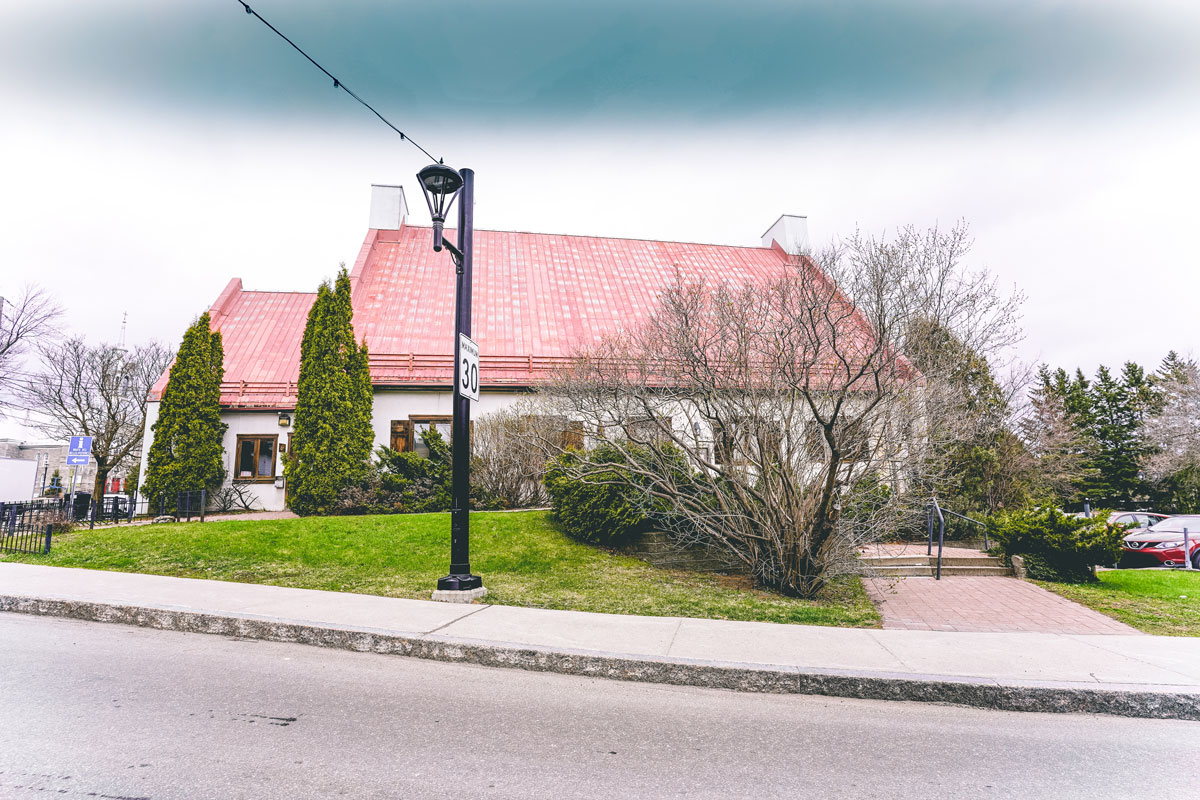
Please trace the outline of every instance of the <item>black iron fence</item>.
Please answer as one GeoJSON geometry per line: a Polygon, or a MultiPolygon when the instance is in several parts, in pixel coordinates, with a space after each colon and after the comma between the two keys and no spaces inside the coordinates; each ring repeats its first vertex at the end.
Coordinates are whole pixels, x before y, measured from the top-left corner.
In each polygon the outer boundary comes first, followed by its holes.
{"type": "Polygon", "coordinates": [[[206,490],[198,490],[166,494],[151,498],[140,495],[110,495],[97,500],[86,499],[81,503],[74,503],[75,521],[87,523],[91,529],[97,524],[105,525],[131,523],[148,518],[171,517],[181,521],[204,521],[208,499],[206,490]]]}
{"type": "Polygon", "coordinates": [[[53,534],[86,524],[92,530],[97,525],[129,524],[149,518],[172,517],[180,521],[205,520],[207,500],[207,490],[195,490],[148,498],[137,495],[110,495],[97,499],[81,492],[57,498],[44,498],[22,501],[0,502],[0,551],[20,553],[49,553],[53,534]]]}
{"type": "Polygon", "coordinates": [[[0,551],[12,553],[46,553],[50,551],[52,534],[56,529],[65,529],[70,520],[69,509],[64,499],[40,499],[20,502],[0,502],[0,551]]]}

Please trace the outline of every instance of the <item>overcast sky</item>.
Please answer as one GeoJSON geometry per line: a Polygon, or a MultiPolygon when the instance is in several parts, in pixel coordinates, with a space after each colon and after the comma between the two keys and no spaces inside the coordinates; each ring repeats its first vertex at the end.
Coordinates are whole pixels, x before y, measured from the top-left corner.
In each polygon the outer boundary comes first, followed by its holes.
{"type": "MultiPolygon", "coordinates": [[[[807,214],[814,244],[862,230],[874,233],[968,220],[977,241],[970,260],[1026,294],[1022,358],[1087,370],[1132,359],[1153,367],[1169,348],[1200,355],[1200,272],[1193,239],[1200,211],[1200,4],[1192,0],[818,0],[432,2],[259,0],[250,4],[433,154],[477,171],[477,227],[752,245],[780,213],[807,214]]],[[[118,339],[123,311],[129,313],[129,341],[177,338],[234,275],[249,289],[311,290],[342,261],[353,263],[366,231],[370,183],[402,183],[418,224],[429,222],[413,176],[428,160],[339,90],[232,0],[3,0],[0,23],[0,295],[29,280],[51,287],[68,312],[66,327],[95,341],[118,339]]]]}

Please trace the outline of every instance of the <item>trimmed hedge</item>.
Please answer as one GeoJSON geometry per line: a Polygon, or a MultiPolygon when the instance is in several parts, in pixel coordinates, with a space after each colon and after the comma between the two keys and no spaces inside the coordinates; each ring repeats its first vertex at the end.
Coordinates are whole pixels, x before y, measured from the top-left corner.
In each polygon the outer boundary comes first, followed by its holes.
{"type": "Polygon", "coordinates": [[[1119,557],[1122,539],[1127,529],[1123,526],[1109,523],[1107,512],[1099,512],[1092,518],[1068,516],[1055,507],[1024,509],[996,515],[989,520],[989,533],[997,542],[997,548],[1006,558],[1018,554],[1025,558],[1028,577],[1041,580],[1076,583],[1096,581],[1093,565],[1114,563],[1119,557]]]}
{"type": "Polygon", "coordinates": [[[641,501],[642,493],[634,487],[627,473],[621,469],[622,456],[613,448],[602,446],[590,452],[569,450],[550,462],[545,473],[544,482],[551,499],[552,510],[567,534],[583,542],[613,546],[623,544],[635,535],[648,529],[649,521],[644,513],[645,504],[641,501]],[[588,474],[586,481],[576,477],[582,470],[588,474]]]}

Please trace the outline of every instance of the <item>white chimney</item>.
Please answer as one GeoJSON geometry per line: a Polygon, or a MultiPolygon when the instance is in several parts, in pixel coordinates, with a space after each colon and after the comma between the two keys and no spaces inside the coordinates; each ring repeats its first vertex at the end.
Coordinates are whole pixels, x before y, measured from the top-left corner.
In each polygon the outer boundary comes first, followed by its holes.
{"type": "Polygon", "coordinates": [[[384,185],[378,185],[372,184],[372,188],[369,222],[369,227],[373,229],[388,230],[399,230],[407,218],[408,210],[404,192],[402,186],[384,185]]]}
{"type": "Polygon", "coordinates": [[[791,256],[809,250],[809,236],[806,216],[788,215],[784,214],[762,235],[762,247],[771,247],[773,242],[778,243],[783,250],[791,256]]]}

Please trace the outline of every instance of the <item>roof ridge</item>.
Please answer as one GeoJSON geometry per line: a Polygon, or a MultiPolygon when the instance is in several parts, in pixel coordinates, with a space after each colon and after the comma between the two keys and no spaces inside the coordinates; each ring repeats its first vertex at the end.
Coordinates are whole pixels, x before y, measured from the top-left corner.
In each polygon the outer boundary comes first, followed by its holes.
{"type": "Polygon", "coordinates": [[[285,294],[308,295],[316,296],[317,292],[313,291],[287,290],[248,290],[242,289],[239,294],[285,294]]]}
{"type": "MultiPolygon", "coordinates": [[[[534,236],[561,237],[646,242],[666,244],[677,244],[761,251],[768,251],[773,248],[758,245],[743,245],[659,239],[653,239],[642,237],[607,236],[595,234],[554,233],[499,229],[486,229],[478,227],[474,229],[476,233],[510,233],[534,236]]],[[[406,228],[417,230],[432,230],[432,226],[410,225],[406,224],[406,228]]],[[[456,229],[447,225],[445,232],[449,232],[456,229]]],[[[384,242],[393,242],[397,240],[380,240],[384,242]]]]}

